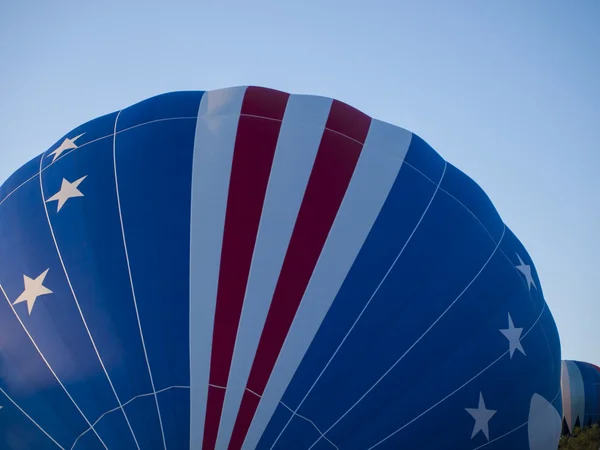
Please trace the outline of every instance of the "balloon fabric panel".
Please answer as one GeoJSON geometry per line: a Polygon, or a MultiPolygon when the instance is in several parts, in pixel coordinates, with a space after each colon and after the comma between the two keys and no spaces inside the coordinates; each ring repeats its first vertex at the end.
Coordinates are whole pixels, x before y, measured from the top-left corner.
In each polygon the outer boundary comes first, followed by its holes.
{"type": "Polygon", "coordinates": [[[557,447],[561,420],[585,423],[600,419],[600,370],[582,362],[561,362],[560,339],[530,254],[503,220],[482,187],[438,154],[424,139],[404,129],[376,119],[336,99],[245,86],[209,91],[186,91],[159,95],[80,125],[16,171],[0,188],[0,445],[8,449],[131,450],[376,449],[413,448],[549,450],[557,447]]]}

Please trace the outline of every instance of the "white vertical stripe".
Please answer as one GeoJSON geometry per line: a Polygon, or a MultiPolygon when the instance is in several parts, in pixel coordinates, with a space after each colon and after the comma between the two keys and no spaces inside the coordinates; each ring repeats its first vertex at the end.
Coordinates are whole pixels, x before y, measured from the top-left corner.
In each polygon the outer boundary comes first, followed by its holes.
{"type": "Polygon", "coordinates": [[[566,361],[568,376],[568,380],[570,395],[570,407],[571,416],[569,422],[570,431],[572,432],[578,417],[581,425],[579,426],[584,427],[585,401],[585,390],[582,375],[576,363],[572,361],[566,361]]]}
{"type": "Polygon", "coordinates": [[[299,308],[261,400],[245,441],[243,448],[249,450],[255,448],[302,359],[311,343],[357,256],[381,209],[397,176],[409,147],[412,134],[404,129],[379,121],[373,120],[353,177],[299,308]]]}
{"type": "Polygon", "coordinates": [[[567,361],[562,361],[561,366],[561,388],[562,396],[563,416],[565,419],[568,426],[571,427],[571,398],[569,384],[569,375],[568,370],[567,361]]]}
{"type": "Polygon", "coordinates": [[[267,190],[240,321],[219,430],[216,448],[226,450],[229,444],[245,388],[289,243],[331,108],[332,100],[324,97],[297,95],[291,95],[288,101],[281,128],[267,190]]]}
{"type": "Polygon", "coordinates": [[[213,330],[220,262],[229,183],[235,143],[240,114],[246,86],[206,92],[203,96],[200,104],[194,146],[192,177],[190,240],[190,393],[190,449],[202,449],[202,444],[207,402],[213,330]]]}

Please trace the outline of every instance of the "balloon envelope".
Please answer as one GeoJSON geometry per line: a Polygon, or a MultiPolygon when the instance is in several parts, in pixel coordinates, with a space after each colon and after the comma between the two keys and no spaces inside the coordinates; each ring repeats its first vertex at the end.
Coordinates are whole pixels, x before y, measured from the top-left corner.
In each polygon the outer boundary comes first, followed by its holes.
{"type": "Polygon", "coordinates": [[[323,97],[298,95],[257,87],[238,87],[206,92],[176,92],[155,97],[76,127],[6,180],[0,191],[0,439],[4,448],[25,449],[398,449],[550,449],[557,443],[561,418],[559,337],[532,259],[479,186],[414,133],[372,118],[345,103],[323,97]]]}
{"type": "Polygon", "coordinates": [[[600,424],[600,368],[590,363],[579,361],[566,360],[562,362],[561,381],[563,409],[563,433],[571,433],[577,427],[583,427],[598,423],[600,424]]]}

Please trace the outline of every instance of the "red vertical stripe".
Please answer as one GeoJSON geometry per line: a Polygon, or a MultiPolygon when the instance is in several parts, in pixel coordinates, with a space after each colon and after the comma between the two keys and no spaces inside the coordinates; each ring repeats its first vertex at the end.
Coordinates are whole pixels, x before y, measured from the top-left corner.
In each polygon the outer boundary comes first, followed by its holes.
{"type": "MultiPolygon", "coordinates": [[[[227,386],[230,367],[253,253],[268,181],[281,125],[289,94],[264,88],[249,87],[244,95],[235,143],[228,196],[216,304],[210,372],[210,384],[223,387],[227,386]]],[[[214,450],[226,390],[209,386],[203,444],[203,449],[214,450]]]]}
{"type": "MultiPolygon", "coordinates": [[[[371,121],[369,117],[348,105],[334,101],[309,180],[282,268],[246,387],[257,394],[262,395],[277,359],[319,257],[352,177],[366,138],[371,121]]],[[[247,391],[244,394],[228,450],[240,450],[257,408],[259,399],[247,391]]]]}

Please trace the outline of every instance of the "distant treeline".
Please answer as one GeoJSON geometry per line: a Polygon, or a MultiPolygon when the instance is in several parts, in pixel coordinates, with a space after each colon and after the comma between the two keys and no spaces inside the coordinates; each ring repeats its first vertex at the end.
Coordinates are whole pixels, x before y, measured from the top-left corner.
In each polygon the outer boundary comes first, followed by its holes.
{"type": "Polygon", "coordinates": [[[600,449],[600,427],[597,423],[591,426],[582,428],[576,427],[571,435],[566,435],[562,436],[560,441],[559,450],[596,450],[600,449]]]}

